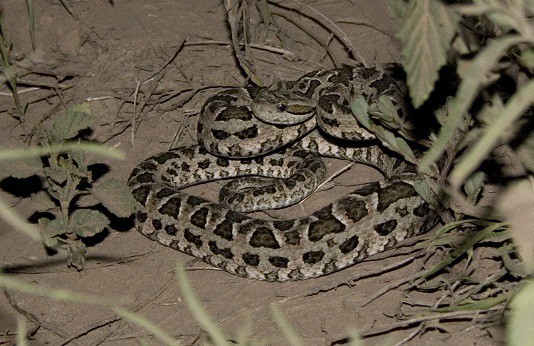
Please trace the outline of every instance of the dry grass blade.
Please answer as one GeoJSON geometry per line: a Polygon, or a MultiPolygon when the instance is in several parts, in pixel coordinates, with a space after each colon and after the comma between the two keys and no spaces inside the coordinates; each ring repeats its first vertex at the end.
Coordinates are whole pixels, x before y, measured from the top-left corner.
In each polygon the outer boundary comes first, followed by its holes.
{"type": "Polygon", "coordinates": [[[42,286],[34,284],[29,284],[5,275],[0,274],[0,286],[9,289],[25,293],[68,302],[113,306],[119,303],[121,299],[116,298],[88,295],[63,289],[58,289],[46,288],[42,286]]]}
{"type": "Polygon", "coordinates": [[[337,56],[333,53],[329,47],[330,40],[326,40],[325,42],[314,33],[299,22],[298,18],[293,18],[287,14],[281,11],[276,10],[272,9],[271,13],[285,19],[286,20],[291,23],[304,32],[313,40],[320,46],[324,49],[325,53],[330,59],[335,66],[339,66],[339,60],[337,56]]]}
{"type": "Polygon", "coordinates": [[[357,60],[367,67],[368,65],[352,43],[348,35],[333,21],[330,18],[314,8],[297,0],[291,0],[289,5],[288,1],[273,0],[268,0],[268,2],[281,8],[292,10],[297,12],[313,20],[323,26],[342,42],[352,56],[353,59],[357,60]]]}
{"type": "Polygon", "coordinates": [[[249,21],[246,2],[238,0],[225,0],[224,3],[226,8],[231,34],[232,45],[235,55],[240,67],[251,80],[257,85],[261,85],[261,81],[255,73],[253,65],[247,57],[250,56],[249,51],[249,39],[247,30],[249,21]]]}
{"type": "Polygon", "coordinates": [[[297,333],[293,328],[290,323],[283,314],[281,310],[274,304],[271,304],[270,307],[271,313],[275,320],[275,322],[278,327],[283,333],[287,340],[290,345],[295,346],[300,346],[304,345],[300,339],[297,333]]]}
{"type": "Polygon", "coordinates": [[[428,170],[433,163],[435,163],[447,148],[451,140],[457,132],[458,128],[478,94],[481,87],[489,83],[488,78],[492,70],[509,48],[524,41],[524,38],[514,35],[500,37],[485,46],[475,58],[469,71],[462,81],[454,99],[451,104],[450,114],[447,118],[447,121],[441,129],[433,145],[425,154],[420,162],[419,169],[422,171],[428,170]]]}
{"type": "Polygon", "coordinates": [[[492,124],[486,128],[481,138],[469,150],[453,170],[450,176],[450,180],[453,187],[459,188],[467,178],[480,164],[489,154],[497,144],[499,139],[510,136],[510,131],[515,132],[518,130],[514,126],[525,112],[534,102],[534,78],[520,88],[510,99],[502,110],[502,112],[492,124]]]}
{"type": "Polygon", "coordinates": [[[424,322],[436,320],[440,321],[441,320],[472,319],[480,317],[496,311],[498,312],[503,309],[500,307],[494,307],[486,310],[464,311],[457,311],[446,313],[434,314],[410,319],[390,324],[392,325],[374,327],[371,329],[361,331],[362,337],[366,337],[384,334],[396,330],[424,322]]]}
{"type": "Polygon", "coordinates": [[[26,0],[28,15],[29,27],[30,31],[30,35],[32,47],[35,51],[35,18],[34,11],[33,0],[26,0]]]}
{"type": "Polygon", "coordinates": [[[177,281],[180,285],[181,290],[191,312],[200,324],[209,334],[215,344],[220,346],[229,345],[224,334],[217,324],[213,321],[196,296],[186,275],[184,267],[179,263],[177,263],[176,268],[177,281]]]}
{"type": "Polygon", "coordinates": [[[68,3],[64,0],[59,0],[62,5],[73,18],[77,21],[79,20],[68,3]]]}
{"type": "Polygon", "coordinates": [[[147,330],[152,332],[158,339],[166,345],[175,346],[181,345],[169,335],[165,332],[156,324],[126,309],[118,307],[114,308],[114,312],[119,316],[137,325],[141,326],[147,330]]]}

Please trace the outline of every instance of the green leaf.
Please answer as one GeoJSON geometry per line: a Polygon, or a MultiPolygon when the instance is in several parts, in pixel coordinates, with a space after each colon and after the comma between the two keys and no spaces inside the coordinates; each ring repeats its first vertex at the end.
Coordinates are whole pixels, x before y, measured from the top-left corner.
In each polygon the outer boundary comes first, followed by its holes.
{"type": "Polygon", "coordinates": [[[410,162],[415,163],[417,160],[411,148],[408,144],[403,138],[397,136],[396,141],[396,146],[405,158],[409,159],[410,162]]]}
{"type": "Polygon", "coordinates": [[[61,246],[62,244],[57,237],[53,237],[51,238],[44,238],[44,245],[49,248],[51,249],[58,250],[61,246]]]}
{"type": "Polygon", "coordinates": [[[77,105],[71,108],[64,113],[58,116],[54,121],[50,135],[53,142],[60,142],[72,138],[77,135],[80,130],[90,127],[94,122],[94,118],[90,112],[90,107],[89,103],[82,103],[84,104],[77,105]]]}
{"type": "Polygon", "coordinates": [[[17,178],[26,178],[36,174],[40,172],[42,168],[42,160],[38,157],[31,157],[18,160],[12,160],[0,161],[0,170],[3,174],[11,176],[17,178]]]}
{"type": "Polygon", "coordinates": [[[519,292],[516,293],[511,300],[510,304],[511,310],[507,326],[507,344],[511,346],[530,345],[534,345],[534,328],[532,327],[534,324],[534,279],[523,280],[523,284],[519,292]]]}
{"type": "Polygon", "coordinates": [[[484,172],[480,171],[476,172],[468,178],[464,186],[464,190],[466,193],[469,201],[474,204],[477,200],[484,186],[484,182],[485,176],[484,172]]]}
{"type": "Polygon", "coordinates": [[[256,7],[263,23],[268,27],[274,22],[271,11],[270,12],[269,6],[266,0],[260,0],[256,2],[256,7]]]}
{"type": "Polygon", "coordinates": [[[434,193],[426,180],[422,179],[421,179],[414,182],[414,188],[419,196],[421,196],[425,202],[432,206],[435,210],[439,209],[440,204],[437,197],[434,193]]]}
{"type": "MultiPolygon", "coordinates": [[[[77,167],[76,172],[76,174],[80,177],[87,178],[91,181],[91,172],[88,170],[87,163],[88,160],[85,158],[89,155],[87,155],[83,152],[76,152],[72,151],[74,152],[69,152],[69,157],[75,165],[77,167]]],[[[95,162],[93,163],[99,163],[100,161],[95,158],[95,162]]]]}
{"type": "Polygon", "coordinates": [[[396,109],[393,103],[389,97],[383,95],[379,97],[377,102],[372,104],[369,109],[368,113],[376,120],[386,127],[393,130],[397,130],[401,128],[401,121],[399,117],[396,109]]]}
{"type": "Polygon", "coordinates": [[[109,225],[109,219],[105,215],[100,212],[95,210],[83,209],[78,209],[73,212],[70,216],[69,227],[70,231],[75,233],[82,237],[87,237],[92,236],[100,232],[109,225]]]}
{"type": "Polygon", "coordinates": [[[58,162],[58,168],[63,170],[68,174],[66,175],[75,176],[80,176],[78,175],[79,171],[78,168],[70,158],[70,153],[66,158],[64,157],[59,157],[58,162]]]}
{"type": "Polygon", "coordinates": [[[85,262],[86,247],[84,243],[79,240],[68,243],[68,248],[67,252],[68,256],[68,260],[67,263],[69,267],[75,267],[78,271],[82,270],[85,262]]]}
{"type": "Polygon", "coordinates": [[[116,179],[111,179],[94,186],[92,190],[93,195],[111,212],[119,217],[127,217],[135,211],[136,202],[128,186],[123,182],[116,179]]]}
{"type": "Polygon", "coordinates": [[[64,234],[68,232],[68,225],[67,221],[63,218],[59,217],[55,219],[51,220],[47,218],[43,217],[43,218],[38,219],[38,224],[42,231],[45,238],[51,238],[55,236],[64,234]]]}
{"type": "Polygon", "coordinates": [[[479,46],[474,49],[470,49],[470,45],[473,45],[477,43],[469,41],[469,45],[460,34],[453,39],[453,40],[451,44],[451,48],[459,54],[464,56],[470,54],[473,50],[478,50],[479,46]]]}
{"type": "Polygon", "coordinates": [[[393,112],[393,114],[386,115],[384,119],[389,119],[400,124],[400,121],[391,101],[390,99],[389,101],[391,108],[388,106],[388,102],[383,102],[373,103],[370,107],[367,103],[363,96],[359,95],[354,98],[350,103],[351,111],[361,125],[380,139],[383,145],[388,148],[395,151],[403,156],[408,161],[415,164],[417,161],[411,149],[405,140],[394,133],[388,130],[382,125],[376,123],[370,119],[369,113],[373,113],[373,117],[378,117],[382,119],[382,116],[386,113],[393,112]]]}
{"type": "Polygon", "coordinates": [[[31,203],[37,207],[39,211],[43,211],[52,210],[54,211],[59,209],[58,207],[51,198],[51,196],[45,191],[40,191],[36,193],[31,197],[31,203]]]}
{"type": "Polygon", "coordinates": [[[352,113],[356,116],[358,120],[365,128],[369,129],[370,125],[370,120],[368,114],[369,106],[365,98],[361,95],[357,95],[350,103],[352,113]]]}
{"type": "Polygon", "coordinates": [[[413,103],[416,108],[422,105],[432,91],[440,69],[446,62],[446,54],[450,47],[454,35],[457,29],[457,19],[454,13],[447,8],[442,2],[433,0],[418,0],[412,2],[411,8],[397,36],[402,41],[402,63],[407,73],[407,82],[413,103]]]}
{"type": "Polygon", "coordinates": [[[50,179],[59,185],[65,183],[68,177],[68,172],[64,169],[60,167],[56,166],[52,166],[54,167],[47,167],[43,168],[43,172],[45,173],[46,177],[50,179]]]}
{"type": "Polygon", "coordinates": [[[526,269],[521,260],[515,255],[513,259],[511,255],[516,253],[515,245],[511,244],[506,244],[497,249],[500,255],[504,266],[507,271],[512,275],[518,278],[524,278],[528,276],[526,269]]]}

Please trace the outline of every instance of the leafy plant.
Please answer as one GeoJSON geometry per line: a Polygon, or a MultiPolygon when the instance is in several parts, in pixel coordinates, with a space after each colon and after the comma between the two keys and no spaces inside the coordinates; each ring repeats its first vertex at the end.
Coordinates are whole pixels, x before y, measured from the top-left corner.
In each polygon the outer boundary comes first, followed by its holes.
{"type": "MultiPolygon", "coordinates": [[[[421,169],[427,168],[452,147],[456,153],[463,153],[459,161],[454,164],[450,178],[453,187],[459,188],[488,156],[495,146],[508,144],[526,134],[523,130],[528,130],[528,117],[525,112],[534,103],[534,82],[528,69],[534,68],[534,27],[530,18],[534,10],[532,1],[513,1],[477,0],[472,4],[466,5],[448,6],[438,1],[410,1],[403,7],[397,2],[389,2],[396,5],[395,12],[404,19],[404,24],[398,35],[403,43],[403,65],[407,73],[411,96],[416,106],[421,105],[428,97],[441,67],[446,64],[445,55],[449,54],[456,57],[457,74],[462,78],[457,92],[438,118],[443,126],[432,146],[421,162],[421,169]],[[527,73],[515,73],[517,91],[503,102],[503,96],[488,87],[499,82],[502,75],[514,76],[513,71],[518,68],[527,68],[527,73]],[[475,26],[488,26],[490,38],[484,42],[469,38],[475,26]],[[476,114],[470,114],[473,105],[479,95],[485,95],[490,99],[488,107],[484,107],[476,114]],[[476,24],[472,25],[460,20],[462,16],[474,19],[476,24]]],[[[526,168],[533,166],[533,155],[524,159],[519,158],[526,168]]]]}
{"type": "MultiPolygon", "coordinates": [[[[36,198],[40,203],[41,208],[45,207],[47,212],[52,214],[52,217],[44,216],[38,219],[38,224],[43,236],[44,243],[48,248],[66,250],[68,255],[68,265],[80,270],[83,268],[86,250],[83,240],[104,231],[109,225],[109,217],[97,209],[98,202],[102,204],[107,210],[119,217],[127,217],[134,211],[135,202],[125,182],[113,178],[103,181],[95,181],[90,166],[97,162],[93,157],[81,151],[51,153],[40,158],[29,157],[21,161],[24,165],[11,166],[11,173],[14,177],[22,178],[37,174],[41,176],[46,189],[45,198],[36,198]]],[[[50,129],[41,129],[40,140],[40,146],[46,148],[80,141],[76,138],[82,130],[90,127],[93,122],[88,103],[75,106],[64,113],[56,117],[50,129]]]]}
{"type": "MultiPolygon", "coordinates": [[[[419,106],[425,102],[434,88],[440,69],[447,63],[455,65],[460,81],[456,95],[450,98],[444,107],[436,111],[436,117],[442,126],[439,133],[432,138],[432,145],[419,162],[420,171],[425,172],[442,158],[445,162],[444,169],[430,186],[455,213],[455,220],[468,216],[475,216],[474,225],[484,226],[471,239],[456,248],[447,261],[451,263],[459,254],[471,251],[474,245],[483,241],[502,243],[514,238],[517,247],[504,245],[498,250],[509,273],[519,278],[534,274],[534,246],[531,223],[534,212],[534,191],[532,176],[534,169],[534,139],[532,109],[534,102],[534,80],[532,76],[534,65],[534,26],[532,21],[534,2],[518,0],[477,0],[463,4],[449,5],[439,1],[389,1],[390,9],[404,22],[397,36],[403,44],[402,55],[411,97],[415,106],[419,106]],[[519,172],[519,178],[506,188],[496,208],[478,205],[480,197],[486,187],[486,172],[481,168],[484,161],[493,158],[500,164],[499,156],[508,156],[508,160],[519,172]],[[516,84],[508,88],[511,92],[507,94],[500,86],[504,78],[516,84]],[[512,258],[517,251],[524,261],[520,269],[512,258]],[[483,107],[476,105],[479,100],[485,101],[483,107]],[[495,220],[506,220],[507,224],[495,220]]],[[[512,315],[509,337],[510,342],[522,340],[521,324],[514,325],[518,320],[527,319],[532,324],[532,315],[519,308],[520,303],[512,299],[512,315]]],[[[470,302],[474,307],[489,307],[508,301],[511,292],[504,292],[498,296],[470,302]]],[[[532,301],[532,280],[526,280],[517,299],[532,301]]],[[[446,226],[449,230],[461,226],[462,221],[446,226]]]]}

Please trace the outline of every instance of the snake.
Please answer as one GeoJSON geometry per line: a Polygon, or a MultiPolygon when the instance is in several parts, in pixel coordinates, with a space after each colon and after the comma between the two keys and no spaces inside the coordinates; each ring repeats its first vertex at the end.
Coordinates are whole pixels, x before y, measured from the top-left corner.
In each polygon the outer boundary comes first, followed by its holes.
{"type": "Polygon", "coordinates": [[[386,96],[402,119],[406,117],[406,86],[388,68],[344,67],[310,72],[295,80],[278,82],[268,87],[250,86],[225,89],[207,99],[201,109],[197,127],[198,144],[182,146],[159,153],[143,161],[133,169],[128,182],[138,206],[135,215],[135,228],[146,237],[163,245],[193,256],[234,275],[253,279],[280,282],[320,277],[355,264],[370,256],[388,249],[403,240],[430,229],[439,222],[438,214],[416,191],[415,185],[421,178],[414,166],[389,151],[376,139],[376,135],[362,127],[351,112],[350,103],[356,94],[364,98],[369,105],[386,96]],[[366,184],[317,211],[301,218],[272,220],[250,216],[246,212],[282,207],[299,202],[313,192],[326,177],[323,155],[371,165],[379,169],[386,178],[366,184]],[[236,178],[222,188],[217,202],[185,193],[183,187],[228,178],[236,178]]]}

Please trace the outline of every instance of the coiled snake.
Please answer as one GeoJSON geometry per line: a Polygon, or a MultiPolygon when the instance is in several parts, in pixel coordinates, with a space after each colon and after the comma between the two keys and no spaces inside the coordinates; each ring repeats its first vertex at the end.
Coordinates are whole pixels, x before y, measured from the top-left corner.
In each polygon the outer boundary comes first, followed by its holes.
{"type": "Polygon", "coordinates": [[[349,101],[353,95],[363,95],[370,105],[381,96],[389,97],[400,114],[405,115],[403,85],[386,71],[362,67],[344,67],[308,73],[295,81],[280,82],[269,88],[254,87],[229,89],[209,98],[202,108],[198,126],[199,145],[178,148],[160,153],[140,163],[131,173],[129,184],[138,203],[135,226],[145,236],[164,245],[191,255],[233,274],[254,279],[273,281],[297,280],[321,276],[346,267],[392,246],[398,242],[432,227],[438,222],[437,216],[416,192],[413,186],[418,177],[412,166],[384,151],[380,145],[363,146],[359,144],[339,146],[330,137],[353,141],[375,139],[374,135],[358,125],[349,108],[349,101]],[[325,177],[325,168],[320,155],[337,157],[373,165],[383,172],[387,179],[365,185],[305,218],[269,221],[247,216],[241,212],[283,206],[297,202],[313,191],[325,177]],[[244,176],[221,190],[220,204],[183,193],[181,189],[186,186],[219,179],[244,176]],[[280,178],[284,179],[261,178],[256,176],[280,178]]]}

